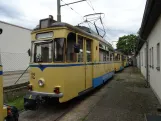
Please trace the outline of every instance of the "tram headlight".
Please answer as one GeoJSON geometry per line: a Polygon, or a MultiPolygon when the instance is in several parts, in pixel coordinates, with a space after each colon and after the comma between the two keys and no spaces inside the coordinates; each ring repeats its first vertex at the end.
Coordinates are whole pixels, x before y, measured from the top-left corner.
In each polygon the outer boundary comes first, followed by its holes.
{"type": "Polygon", "coordinates": [[[44,85],[44,80],[40,79],[38,82],[38,85],[41,87],[45,86],[44,85]]]}

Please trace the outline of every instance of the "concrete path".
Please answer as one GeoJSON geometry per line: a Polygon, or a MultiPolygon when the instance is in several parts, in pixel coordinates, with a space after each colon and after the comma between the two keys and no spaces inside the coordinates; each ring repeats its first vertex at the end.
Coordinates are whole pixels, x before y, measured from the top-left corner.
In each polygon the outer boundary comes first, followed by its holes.
{"type": "Polygon", "coordinates": [[[97,93],[91,96],[86,100],[76,107],[62,118],[61,121],[145,121],[145,114],[158,114],[157,109],[160,105],[157,99],[154,94],[150,88],[145,88],[145,84],[146,84],[144,79],[141,75],[137,68],[132,67],[128,67],[122,72],[116,74],[113,80],[112,80],[107,84],[97,93]]]}

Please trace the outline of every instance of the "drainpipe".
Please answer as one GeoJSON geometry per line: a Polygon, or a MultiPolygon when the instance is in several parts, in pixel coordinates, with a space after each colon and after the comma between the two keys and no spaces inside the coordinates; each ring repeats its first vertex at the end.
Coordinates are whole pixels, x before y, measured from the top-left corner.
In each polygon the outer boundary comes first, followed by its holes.
{"type": "Polygon", "coordinates": [[[149,55],[149,48],[148,50],[149,46],[149,40],[146,40],[146,61],[147,59],[146,68],[146,75],[147,81],[146,79],[147,85],[146,85],[148,89],[150,87],[149,82],[149,57],[148,59],[149,55]]]}
{"type": "Polygon", "coordinates": [[[139,38],[140,40],[145,42],[146,44],[146,61],[147,59],[146,68],[146,87],[149,88],[150,87],[149,82],[149,57],[148,59],[149,55],[148,49],[149,47],[149,40],[146,40],[142,39],[139,35],[139,38]]]}

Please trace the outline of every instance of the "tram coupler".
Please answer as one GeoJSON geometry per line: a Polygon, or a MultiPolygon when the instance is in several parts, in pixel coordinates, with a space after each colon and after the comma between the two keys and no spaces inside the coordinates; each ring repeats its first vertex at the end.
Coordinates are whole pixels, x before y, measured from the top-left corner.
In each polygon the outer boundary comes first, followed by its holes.
{"type": "Polygon", "coordinates": [[[39,106],[40,102],[41,101],[39,96],[37,95],[36,95],[29,94],[25,96],[24,99],[24,109],[27,110],[37,110],[39,106]]]}

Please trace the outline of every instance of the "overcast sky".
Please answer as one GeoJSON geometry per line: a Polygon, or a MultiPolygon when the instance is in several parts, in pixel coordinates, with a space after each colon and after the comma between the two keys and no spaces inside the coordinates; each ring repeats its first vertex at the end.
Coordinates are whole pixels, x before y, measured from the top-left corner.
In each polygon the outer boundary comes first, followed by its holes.
{"type": "MultiPolygon", "coordinates": [[[[104,22],[106,26],[105,27],[107,34],[106,40],[110,42],[111,43],[118,40],[119,37],[123,35],[132,34],[136,34],[136,33],[140,27],[146,2],[146,0],[89,0],[88,1],[89,4],[91,2],[95,10],[95,12],[101,12],[105,13],[105,18],[103,18],[103,22],[104,22]]],[[[28,28],[32,29],[39,23],[39,19],[46,18],[49,16],[47,15],[53,15],[56,20],[57,16],[57,0],[0,0],[0,20],[28,28]]],[[[89,14],[94,12],[91,7],[90,8],[86,1],[78,4],[70,5],[76,12],[72,11],[68,6],[62,7],[61,11],[62,15],[62,21],[73,25],[77,25],[77,24],[82,22],[83,21],[82,16],[89,14]]],[[[66,3],[72,2],[78,0],[62,0],[66,3]]],[[[60,3],[64,4],[63,2],[60,3]]]]}

